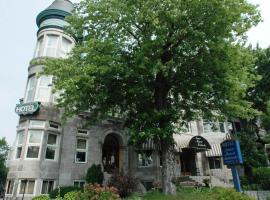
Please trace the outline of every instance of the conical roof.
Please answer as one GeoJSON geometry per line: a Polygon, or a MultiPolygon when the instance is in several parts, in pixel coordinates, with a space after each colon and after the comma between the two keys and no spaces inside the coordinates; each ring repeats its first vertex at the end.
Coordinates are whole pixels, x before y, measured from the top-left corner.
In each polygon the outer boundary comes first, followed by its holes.
{"type": "Polygon", "coordinates": [[[47,8],[40,13],[37,17],[36,21],[37,25],[39,28],[39,30],[46,28],[50,28],[50,27],[63,29],[63,27],[67,25],[67,22],[65,21],[65,17],[69,15],[71,15],[71,13],[74,8],[72,2],[68,0],[54,0],[54,2],[47,8]]]}
{"type": "Polygon", "coordinates": [[[46,10],[54,9],[61,10],[71,13],[71,12],[73,9],[74,8],[72,2],[71,2],[68,0],[55,0],[46,10]]]}

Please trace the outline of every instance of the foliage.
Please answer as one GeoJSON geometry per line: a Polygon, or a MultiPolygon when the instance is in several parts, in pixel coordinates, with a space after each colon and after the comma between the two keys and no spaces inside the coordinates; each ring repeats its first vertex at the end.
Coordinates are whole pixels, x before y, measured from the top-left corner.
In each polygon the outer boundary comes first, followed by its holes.
{"type": "Polygon", "coordinates": [[[268,167],[260,167],[258,168],[254,168],[253,171],[253,182],[256,184],[260,185],[262,189],[266,190],[270,190],[270,168],[268,167]]]}
{"type": "Polygon", "coordinates": [[[265,154],[264,147],[262,146],[258,146],[257,139],[258,139],[254,133],[250,130],[246,130],[245,132],[241,132],[236,134],[236,138],[240,140],[240,144],[242,155],[243,155],[244,165],[245,166],[249,168],[265,166],[267,166],[267,157],[265,154]]]}
{"type": "Polygon", "coordinates": [[[117,192],[117,189],[113,187],[102,187],[98,184],[93,184],[95,185],[90,184],[88,185],[86,185],[83,192],[79,192],[78,195],[77,199],[84,200],[120,200],[120,198],[117,192]]]}
{"type": "Polygon", "coordinates": [[[122,197],[126,197],[133,193],[134,192],[136,188],[139,183],[139,179],[135,177],[131,174],[124,174],[122,171],[121,173],[117,173],[113,174],[109,181],[109,184],[107,185],[117,188],[120,196],[122,197]]]}
{"type": "Polygon", "coordinates": [[[78,192],[72,191],[73,192],[69,192],[64,195],[64,200],[77,200],[78,198],[78,192]]]}
{"type": "Polygon", "coordinates": [[[250,99],[251,99],[254,104],[254,107],[261,111],[265,112],[267,109],[267,103],[270,99],[270,92],[269,88],[270,82],[270,48],[264,49],[258,47],[254,50],[254,54],[257,58],[256,63],[256,73],[258,73],[261,77],[261,79],[256,81],[255,87],[250,89],[249,94],[250,99]]]}
{"type": "Polygon", "coordinates": [[[60,187],[55,189],[49,193],[49,197],[53,199],[55,199],[59,194],[59,197],[63,198],[65,195],[66,194],[69,192],[76,191],[82,191],[83,189],[78,187],[70,186],[63,186],[65,187],[60,187]]]}
{"type": "Polygon", "coordinates": [[[110,117],[119,117],[124,121],[130,137],[130,143],[139,144],[150,138],[161,143],[163,163],[163,190],[167,191],[166,183],[171,182],[172,175],[168,169],[171,165],[171,159],[167,159],[171,153],[174,132],[176,124],[195,119],[199,117],[207,118],[230,117],[252,117],[256,112],[248,101],[244,99],[247,89],[254,85],[254,81],[258,79],[254,71],[253,65],[255,61],[252,54],[243,47],[245,34],[248,29],[259,22],[260,18],[255,6],[241,0],[189,0],[185,1],[177,0],[126,1],[114,0],[83,0],[76,7],[74,15],[68,18],[70,25],[67,30],[69,34],[73,35],[79,40],[69,58],[49,60],[46,64],[45,74],[55,76],[54,85],[56,90],[63,91],[57,105],[64,108],[66,118],[90,109],[92,122],[110,117]]]}
{"type": "Polygon", "coordinates": [[[96,184],[94,183],[102,184],[103,182],[104,176],[102,171],[101,166],[100,164],[96,165],[97,164],[93,164],[87,171],[86,177],[86,181],[87,183],[96,184]]]}
{"type": "Polygon", "coordinates": [[[41,196],[37,196],[32,199],[33,200],[50,200],[50,197],[47,195],[39,195],[41,196]]]}
{"type": "Polygon", "coordinates": [[[213,192],[215,195],[213,196],[216,196],[216,199],[229,200],[254,200],[253,198],[246,195],[238,192],[233,189],[218,188],[214,188],[213,192]]]}
{"type": "Polygon", "coordinates": [[[8,170],[5,163],[6,163],[7,155],[8,155],[9,147],[5,139],[5,138],[0,139],[0,178],[1,176],[0,181],[0,195],[4,190],[4,188],[6,180],[8,170]]]}
{"type": "Polygon", "coordinates": [[[208,188],[195,189],[189,188],[182,188],[178,190],[177,196],[171,196],[162,194],[156,191],[152,191],[141,197],[136,195],[134,195],[126,199],[127,200],[254,200],[253,198],[249,197],[246,195],[239,193],[232,189],[219,188],[215,188],[212,190],[208,188]]]}

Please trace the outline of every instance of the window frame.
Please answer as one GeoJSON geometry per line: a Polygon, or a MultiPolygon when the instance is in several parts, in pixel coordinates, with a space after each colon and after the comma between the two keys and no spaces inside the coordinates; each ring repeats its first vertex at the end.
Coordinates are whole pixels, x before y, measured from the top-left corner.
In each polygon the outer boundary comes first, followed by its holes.
{"type": "MultiPolygon", "coordinates": [[[[154,165],[154,157],[153,153],[155,153],[151,150],[145,150],[141,151],[138,151],[137,154],[137,167],[140,168],[146,168],[153,167],[154,165]],[[140,158],[140,154],[143,155],[147,153],[147,152],[151,152],[151,164],[147,165],[140,165],[140,160],[139,162],[140,158]]],[[[143,156],[142,159],[143,161],[143,156]]]]}
{"type": "Polygon", "coordinates": [[[61,58],[67,58],[68,55],[71,51],[73,47],[73,42],[69,39],[66,37],[62,36],[61,39],[59,50],[59,53],[58,53],[61,58]],[[64,41],[63,43],[64,40],[68,41],[70,44],[68,49],[63,50],[63,46],[65,45],[63,45],[64,41]]]}
{"type": "Polygon", "coordinates": [[[34,57],[37,58],[42,57],[44,53],[44,52],[45,36],[43,35],[38,38],[35,50],[34,57]]]}
{"type": "Polygon", "coordinates": [[[12,196],[14,192],[15,180],[13,179],[7,179],[5,187],[5,196],[12,196]],[[11,193],[7,193],[8,188],[10,188],[9,185],[10,187],[9,183],[12,183],[11,186],[12,184],[12,188],[11,193]]]}
{"type": "Polygon", "coordinates": [[[29,129],[45,129],[46,127],[46,121],[42,120],[30,120],[29,123],[29,129]],[[43,125],[42,126],[36,125],[31,124],[34,122],[43,122],[43,125]]]}
{"type": "Polygon", "coordinates": [[[57,162],[59,158],[60,141],[60,135],[56,133],[48,132],[47,135],[47,139],[45,152],[44,159],[47,161],[53,161],[57,162]],[[47,148],[49,147],[54,148],[55,152],[54,157],[54,159],[50,159],[46,158],[47,148]],[[48,144],[49,135],[55,135],[56,137],[56,143],[57,144],[53,145],[48,144]]]}
{"type": "Polygon", "coordinates": [[[85,138],[77,137],[76,139],[76,143],[75,158],[75,163],[82,164],[83,164],[87,163],[88,149],[88,140],[85,138]],[[77,146],[77,141],[79,140],[85,140],[86,142],[86,148],[84,149],[78,149],[77,146]],[[85,153],[85,160],[84,162],[78,161],[77,160],[77,152],[84,153],[85,153]]]}
{"type": "Polygon", "coordinates": [[[75,184],[75,182],[78,182],[78,186],[81,188],[83,188],[86,183],[86,180],[74,180],[73,182],[73,186],[76,187],[75,184]],[[82,187],[81,184],[81,183],[83,183],[82,187]]]}
{"type": "Polygon", "coordinates": [[[61,37],[60,35],[52,33],[48,33],[47,35],[46,33],[46,37],[45,44],[43,50],[43,55],[44,57],[48,57],[57,58],[59,54],[59,45],[60,47],[59,43],[61,42],[59,42],[61,37]],[[51,36],[56,37],[57,37],[57,41],[55,42],[55,46],[53,47],[49,47],[49,41],[51,36]],[[54,49],[54,51],[52,55],[48,55],[48,49],[52,49],[50,50],[54,49]]]}
{"type": "Polygon", "coordinates": [[[34,98],[35,101],[44,102],[46,103],[51,102],[52,92],[52,82],[53,76],[47,76],[43,75],[41,76],[37,79],[37,81],[36,88],[34,98]],[[39,94],[38,93],[40,89],[47,89],[48,91],[47,90],[47,95],[48,95],[46,99],[43,96],[42,98],[38,97],[39,94]],[[47,77],[51,80],[49,80],[50,83],[46,86],[41,86],[41,82],[42,78],[45,78],[43,77],[47,77]]]}
{"type": "Polygon", "coordinates": [[[208,157],[208,161],[209,169],[212,170],[221,170],[222,168],[222,162],[221,157],[208,157]],[[210,159],[213,163],[214,168],[211,168],[210,161],[210,159]],[[219,163],[219,168],[215,167],[218,165],[216,165],[216,161],[220,162],[219,163]]]}
{"type": "Polygon", "coordinates": [[[44,133],[45,132],[41,130],[28,130],[27,137],[27,141],[25,147],[26,147],[25,150],[25,154],[24,156],[25,160],[40,160],[41,156],[42,148],[44,133]],[[39,132],[41,132],[41,141],[38,143],[31,143],[29,142],[30,136],[31,131],[34,132],[34,131],[39,132]],[[39,147],[39,151],[38,156],[37,158],[28,158],[27,155],[29,146],[30,147],[39,147]]]}
{"type": "Polygon", "coordinates": [[[49,182],[53,182],[53,189],[52,187],[53,191],[56,187],[54,186],[56,186],[55,182],[57,182],[53,179],[43,179],[41,183],[41,188],[40,193],[41,195],[48,194],[52,191],[48,191],[49,187],[49,182]],[[46,193],[43,193],[43,186],[44,182],[47,182],[48,184],[46,188],[46,193]]]}
{"type": "Polygon", "coordinates": [[[19,179],[19,182],[17,190],[17,196],[18,196],[20,197],[24,195],[22,194],[20,193],[21,185],[22,185],[22,181],[26,181],[25,180],[27,181],[26,185],[25,189],[26,188],[25,190],[27,190],[30,181],[34,181],[34,184],[33,193],[31,194],[26,193],[24,194],[25,197],[30,196],[34,196],[36,193],[36,186],[37,180],[35,179],[19,179]]]}
{"type": "Polygon", "coordinates": [[[26,88],[24,98],[24,103],[32,102],[35,101],[36,91],[37,83],[37,79],[35,75],[31,76],[29,76],[28,79],[26,88]],[[29,91],[32,90],[33,93],[31,99],[27,99],[29,98],[29,91]],[[29,84],[32,79],[33,81],[33,85],[31,89],[30,89],[30,85],[29,84]]]}
{"type": "Polygon", "coordinates": [[[15,153],[14,158],[15,160],[19,160],[19,159],[23,158],[23,145],[25,138],[25,130],[20,130],[22,131],[17,131],[15,147],[15,153]],[[20,145],[19,143],[19,134],[20,134],[24,135],[22,137],[22,141],[20,145]],[[22,148],[21,149],[20,157],[17,157],[18,148],[22,148]]]}

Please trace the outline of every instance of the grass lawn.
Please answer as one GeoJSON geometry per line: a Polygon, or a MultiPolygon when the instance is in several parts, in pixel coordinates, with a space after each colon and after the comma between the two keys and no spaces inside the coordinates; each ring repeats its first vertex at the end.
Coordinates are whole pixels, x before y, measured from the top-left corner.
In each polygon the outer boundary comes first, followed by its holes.
{"type": "Polygon", "coordinates": [[[126,199],[127,200],[216,200],[220,199],[225,200],[253,200],[245,195],[242,195],[233,191],[234,190],[219,189],[215,189],[211,190],[207,188],[200,189],[184,188],[180,188],[182,189],[178,189],[177,196],[170,196],[164,195],[156,191],[152,191],[147,193],[147,194],[142,197],[135,195],[126,199]]]}

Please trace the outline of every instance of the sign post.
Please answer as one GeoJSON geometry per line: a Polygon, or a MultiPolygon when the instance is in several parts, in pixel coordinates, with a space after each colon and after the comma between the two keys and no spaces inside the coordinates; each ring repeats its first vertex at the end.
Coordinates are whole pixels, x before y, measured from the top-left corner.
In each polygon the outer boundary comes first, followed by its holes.
{"type": "Polygon", "coordinates": [[[242,191],[238,172],[237,167],[238,164],[242,164],[243,162],[242,153],[241,155],[240,145],[238,140],[227,140],[221,143],[221,147],[223,158],[223,160],[224,164],[230,166],[232,171],[234,186],[237,191],[240,192],[242,191]]]}

